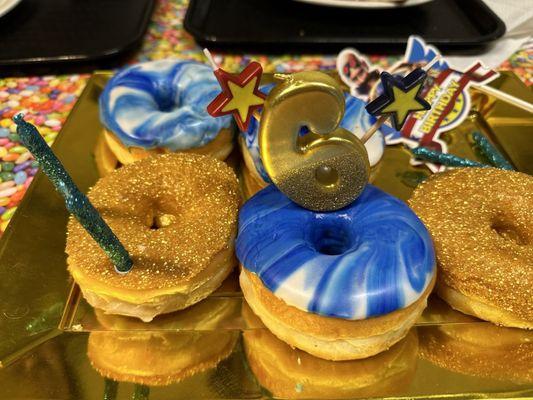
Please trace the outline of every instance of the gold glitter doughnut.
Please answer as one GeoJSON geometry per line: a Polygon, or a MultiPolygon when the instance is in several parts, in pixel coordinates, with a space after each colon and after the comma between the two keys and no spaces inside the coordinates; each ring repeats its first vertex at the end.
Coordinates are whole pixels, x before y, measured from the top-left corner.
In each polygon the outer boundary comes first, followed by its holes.
{"type": "Polygon", "coordinates": [[[522,173],[489,168],[463,168],[436,175],[417,188],[410,201],[410,205],[426,225],[434,240],[439,270],[437,286],[437,293],[452,306],[458,310],[501,325],[533,329],[533,177],[522,173]]]}
{"type": "Polygon", "coordinates": [[[154,315],[187,307],[205,297],[217,288],[235,264],[234,253],[234,240],[236,233],[238,207],[240,202],[237,177],[226,164],[211,157],[193,154],[178,153],[147,158],[121,168],[101,179],[88,193],[88,197],[128,251],[133,261],[133,269],[123,276],[117,273],[107,256],[75,219],[69,220],[66,250],[69,269],[88,301],[93,305],[112,313],[136,316],[145,320],[151,320],[154,315]],[[117,302],[127,307],[118,307],[117,302]]]}

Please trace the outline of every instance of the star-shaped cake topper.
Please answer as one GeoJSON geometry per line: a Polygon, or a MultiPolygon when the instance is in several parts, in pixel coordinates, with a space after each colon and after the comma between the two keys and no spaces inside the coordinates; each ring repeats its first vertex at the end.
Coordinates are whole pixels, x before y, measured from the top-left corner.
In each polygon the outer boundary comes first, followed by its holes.
{"type": "Polygon", "coordinates": [[[394,76],[387,72],[381,73],[381,79],[383,90],[382,94],[366,106],[367,112],[374,116],[388,115],[392,117],[393,125],[396,130],[401,130],[409,115],[413,112],[425,110],[429,110],[432,106],[422,98],[421,93],[427,74],[423,69],[417,68],[404,77],[400,77],[394,76]]]}
{"type": "Polygon", "coordinates": [[[208,105],[207,110],[211,116],[216,117],[233,114],[238,126],[241,131],[246,131],[250,122],[254,111],[263,105],[266,95],[259,91],[259,86],[262,73],[262,66],[257,62],[252,62],[246,66],[240,74],[231,74],[219,68],[214,63],[214,73],[222,88],[222,92],[208,105]]]}

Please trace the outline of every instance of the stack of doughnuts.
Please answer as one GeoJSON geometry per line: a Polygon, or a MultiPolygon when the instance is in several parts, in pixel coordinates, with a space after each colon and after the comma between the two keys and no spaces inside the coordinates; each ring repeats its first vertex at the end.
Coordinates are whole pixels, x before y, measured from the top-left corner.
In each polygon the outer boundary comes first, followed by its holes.
{"type": "MultiPolygon", "coordinates": [[[[275,396],[295,398],[345,397],[387,393],[388,383],[405,382],[413,372],[419,340],[411,329],[424,310],[433,289],[455,309],[501,325],[533,329],[533,211],[533,177],[515,172],[476,168],[460,169],[434,176],[416,190],[409,205],[368,183],[358,198],[340,210],[321,212],[303,209],[270,183],[260,157],[257,114],[239,139],[243,158],[243,187],[248,200],[240,210],[239,184],[233,170],[223,162],[233,147],[230,117],[215,119],[207,114],[206,107],[220,89],[210,68],[202,64],[170,60],[130,66],[112,78],[100,97],[101,119],[105,127],[94,154],[103,177],[87,195],[130,254],[134,268],[126,275],[117,274],[107,256],[73,218],[69,223],[67,244],[68,268],[87,301],[96,308],[99,321],[113,331],[120,325],[125,332],[114,334],[94,333],[89,340],[89,354],[95,368],[106,377],[146,384],[167,384],[215,365],[234,348],[236,337],[215,329],[217,316],[198,323],[172,325],[171,329],[212,330],[181,336],[147,332],[131,334],[139,322],[108,315],[117,314],[165,324],[165,314],[191,307],[215,291],[239,260],[241,267],[239,281],[246,303],[244,320],[259,319],[261,328],[244,332],[245,351],[250,367],[262,385],[275,396]],[[185,351],[186,358],[172,356],[185,351]],[[117,342],[122,350],[114,354],[117,342]]],[[[479,330],[442,328],[425,330],[423,345],[428,359],[440,365],[437,355],[454,359],[463,347],[475,359],[473,336],[500,335],[492,326],[479,330]]],[[[360,100],[346,95],[346,111],[340,126],[361,136],[373,123],[360,100]]],[[[365,144],[374,174],[384,152],[384,136],[380,131],[365,144]]],[[[503,334],[520,342],[518,356],[522,356],[524,335],[520,333],[503,334]]],[[[189,309],[191,316],[214,311],[197,306],[189,309]]],[[[499,354],[501,347],[488,351],[499,354]]]]}
{"type": "Polygon", "coordinates": [[[215,119],[207,113],[206,107],[219,90],[219,86],[209,66],[197,62],[168,59],[137,64],[123,69],[109,80],[100,97],[100,119],[105,128],[98,140],[95,152],[96,163],[102,176],[113,170],[119,165],[126,165],[150,155],[181,151],[210,155],[221,160],[226,159],[233,147],[233,130],[230,116],[215,119]]]}
{"type": "Polygon", "coordinates": [[[131,316],[150,322],[157,315],[183,309],[203,299],[217,289],[235,266],[234,244],[237,228],[237,216],[240,199],[236,175],[230,167],[214,158],[196,154],[176,153],[147,158],[116,170],[100,180],[88,193],[88,197],[129,253],[133,263],[132,271],[124,275],[118,274],[104,252],[73,217],[69,222],[66,248],[68,268],[88,303],[109,313],[131,316]]]}
{"type": "Polygon", "coordinates": [[[240,213],[236,253],[242,265],[240,283],[246,301],[270,331],[287,343],[318,357],[330,360],[349,360],[369,357],[387,349],[404,337],[422,312],[435,282],[435,261],[432,241],[425,227],[405,203],[368,184],[360,197],[346,208],[332,212],[314,212],[298,206],[272,185],[261,190],[245,203],[240,213]]]}
{"type": "MultiPolygon", "coordinates": [[[[247,131],[241,133],[239,137],[240,147],[244,162],[242,171],[243,187],[245,197],[248,198],[264,187],[268,186],[270,180],[265,170],[260,157],[258,136],[259,130],[259,120],[260,114],[256,114],[252,119],[247,131]]],[[[372,126],[373,122],[372,117],[365,110],[366,103],[359,99],[348,94],[345,94],[345,111],[344,116],[340,124],[341,127],[353,133],[360,138],[372,126]]],[[[365,143],[371,169],[370,174],[370,182],[377,173],[379,163],[384,153],[385,144],[383,130],[392,128],[384,126],[365,143]]],[[[261,88],[262,92],[267,93],[271,91],[274,86],[274,84],[266,85],[261,88]]]]}
{"type": "Polygon", "coordinates": [[[523,173],[490,168],[462,168],[435,175],[416,189],[409,204],[426,225],[434,240],[439,269],[437,288],[437,294],[457,310],[503,326],[533,329],[533,177],[523,173]]]}

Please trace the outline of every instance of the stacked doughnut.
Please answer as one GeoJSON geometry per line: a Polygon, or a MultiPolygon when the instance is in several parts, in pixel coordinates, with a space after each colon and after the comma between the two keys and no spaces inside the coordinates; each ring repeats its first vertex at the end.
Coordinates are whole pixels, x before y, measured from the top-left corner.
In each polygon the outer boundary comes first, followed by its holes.
{"type": "Polygon", "coordinates": [[[230,116],[215,119],[207,113],[206,108],[209,103],[216,95],[220,88],[209,66],[197,62],[176,60],[160,60],[133,65],[122,70],[112,77],[106,85],[99,99],[100,105],[100,119],[105,128],[98,141],[95,151],[96,162],[102,176],[113,170],[120,164],[125,165],[150,155],[181,151],[210,155],[221,160],[227,158],[233,147],[233,131],[230,116]]]}
{"type": "Polygon", "coordinates": [[[411,206],[428,228],[434,240],[439,268],[439,278],[437,284],[437,293],[454,308],[460,311],[503,326],[533,329],[533,177],[523,173],[492,168],[463,168],[436,175],[417,188],[410,201],[411,206]]]}
{"type": "Polygon", "coordinates": [[[317,357],[332,360],[348,360],[368,357],[384,351],[405,337],[426,306],[428,297],[435,282],[435,261],[432,241],[425,227],[405,203],[368,184],[360,197],[347,207],[333,212],[314,212],[298,206],[272,185],[261,190],[245,203],[240,213],[236,253],[242,265],[240,284],[247,302],[269,330],[282,340],[317,357]]]}
{"type": "Polygon", "coordinates": [[[88,197],[129,253],[133,263],[132,271],[124,275],[118,274],[108,257],[74,218],[69,221],[66,248],[68,268],[88,303],[108,313],[136,317],[148,322],[158,315],[186,308],[202,300],[219,287],[235,266],[234,243],[237,227],[237,216],[240,199],[237,178],[232,169],[223,162],[208,156],[184,153],[175,153],[146,158],[118,169],[100,179],[88,193],[88,197]]]}

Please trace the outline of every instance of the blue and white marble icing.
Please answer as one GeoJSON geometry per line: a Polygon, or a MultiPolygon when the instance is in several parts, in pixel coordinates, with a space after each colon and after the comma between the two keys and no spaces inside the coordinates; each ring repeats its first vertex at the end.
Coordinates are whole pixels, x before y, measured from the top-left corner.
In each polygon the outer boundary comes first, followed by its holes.
{"type": "MultiPolygon", "coordinates": [[[[365,111],[365,102],[346,93],[345,96],[345,114],[340,125],[344,128],[360,137],[373,125],[376,119],[365,111]]],[[[265,182],[271,182],[265,170],[260,157],[258,138],[258,132],[259,124],[256,118],[252,118],[251,122],[247,131],[241,133],[245,144],[254,163],[256,170],[265,182]]],[[[385,125],[380,128],[380,129],[365,145],[368,153],[370,165],[373,166],[379,162],[383,155],[385,144],[384,137],[395,130],[385,125]]],[[[270,92],[275,85],[270,84],[261,87],[261,91],[266,94],[270,92]]]]}
{"type": "Polygon", "coordinates": [[[322,213],[307,210],[295,204],[271,184],[251,198],[240,211],[238,237],[236,243],[236,254],[244,268],[258,275],[264,285],[277,296],[289,304],[302,310],[324,316],[355,320],[383,315],[408,306],[417,300],[430,284],[435,273],[435,258],[432,240],[424,225],[405,203],[369,184],[358,199],[346,208],[334,212],[322,213]]]}
{"type": "Polygon", "coordinates": [[[207,113],[206,106],[220,93],[220,87],[210,66],[192,61],[170,60],[161,60],[134,65],[121,70],[109,81],[100,97],[100,118],[105,127],[117,135],[124,145],[146,148],[165,148],[175,151],[204,146],[215,138],[221,129],[231,127],[231,116],[213,118],[207,113]]]}

